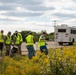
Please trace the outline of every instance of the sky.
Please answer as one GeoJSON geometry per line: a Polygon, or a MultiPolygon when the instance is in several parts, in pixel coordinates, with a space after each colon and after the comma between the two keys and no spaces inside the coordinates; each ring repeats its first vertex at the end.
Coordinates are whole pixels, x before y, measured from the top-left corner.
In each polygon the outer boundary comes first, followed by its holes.
{"type": "Polygon", "coordinates": [[[4,34],[7,34],[8,31],[11,31],[12,33],[16,31],[17,29],[19,32],[25,30],[29,30],[37,32],[41,32],[42,30],[46,30],[47,34],[48,33],[54,32],[54,24],[56,25],[67,24],[69,26],[76,26],[76,0],[0,0],[0,30],[4,30],[4,34]]]}

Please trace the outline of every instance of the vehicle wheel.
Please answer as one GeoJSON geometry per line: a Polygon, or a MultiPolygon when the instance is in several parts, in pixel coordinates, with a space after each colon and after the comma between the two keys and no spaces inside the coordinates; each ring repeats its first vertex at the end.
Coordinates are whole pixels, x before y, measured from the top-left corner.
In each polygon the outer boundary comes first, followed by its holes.
{"type": "Polygon", "coordinates": [[[69,45],[73,45],[73,42],[70,42],[69,45]]]}
{"type": "Polygon", "coordinates": [[[63,42],[59,42],[59,45],[63,45],[63,42]]]}

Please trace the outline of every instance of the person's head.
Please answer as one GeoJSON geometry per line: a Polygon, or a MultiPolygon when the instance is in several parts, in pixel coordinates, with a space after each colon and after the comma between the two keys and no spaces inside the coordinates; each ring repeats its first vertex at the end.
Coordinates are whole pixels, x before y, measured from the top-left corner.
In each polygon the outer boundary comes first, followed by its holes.
{"type": "Polygon", "coordinates": [[[18,33],[17,29],[15,32],[16,33],[18,33]]]}
{"type": "Polygon", "coordinates": [[[17,29],[15,32],[16,36],[18,33],[17,29]]]}
{"type": "Polygon", "coordinates": [[[4,32],[2,29],[1,31],[2,35],[4,32]]]}
{"type": "Polygon", "coordinates": [[[34,33],[30,31],[29,34],[32,35],[34,33]]]}
{"type": "Polygon", "coordinates": [[[43,34],[45,37],[46,33],[47,32],[42,32],[42,36],[43,34]]]}
{"type": "Polygon", "coordinates": [[[11,35],[11,32],[9,30],[8,35],[11,35]]]}

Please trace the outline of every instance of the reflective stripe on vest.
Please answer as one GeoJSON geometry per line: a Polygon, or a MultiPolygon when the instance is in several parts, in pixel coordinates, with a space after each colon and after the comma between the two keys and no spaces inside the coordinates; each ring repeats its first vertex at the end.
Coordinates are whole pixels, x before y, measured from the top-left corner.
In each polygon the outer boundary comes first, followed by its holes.
{"type": "Polygon", "coordinates": [[[12,42],[11,37],[12,36],[6,36],[6,38],[7,38],[5,43],[7,44],[11,44],[11,40],[12,42]]]}
{"type": "Polygon", "coordinates": [[[33,41],[34,37],[33,35],[29,35],[26,37],[27,45],[34,45],[34,39],[33,41]]]}
{"type": "Polygon", "coordinates": [[[3,40],[2,35],[0,32],[0,42],[4,42],[4,38],[3,40]]]}
{"type": "MultiPolygon", "coordinates": [[[[40,47],[41,46],[45,46],[46,40],[40,40],[42,38],[39,38],[39,40],[38,46],[40,47]]],[[[42,37],[42,36],[43,35],[39,36],[42,37]]],[[[45,37],[44,36],[44,38],[45,38],[45,37]]]]}

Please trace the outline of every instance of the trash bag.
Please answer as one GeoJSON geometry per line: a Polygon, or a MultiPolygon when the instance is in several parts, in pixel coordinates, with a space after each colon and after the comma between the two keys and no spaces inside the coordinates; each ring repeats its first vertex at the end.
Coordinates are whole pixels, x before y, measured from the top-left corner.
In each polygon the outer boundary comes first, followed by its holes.
{"type": "Polygon", "coordinates": [[[11,50],[12,55],[13,53],[17,53],[18,49],[18,47],[17,46],[13,46],[11,50]]]}

